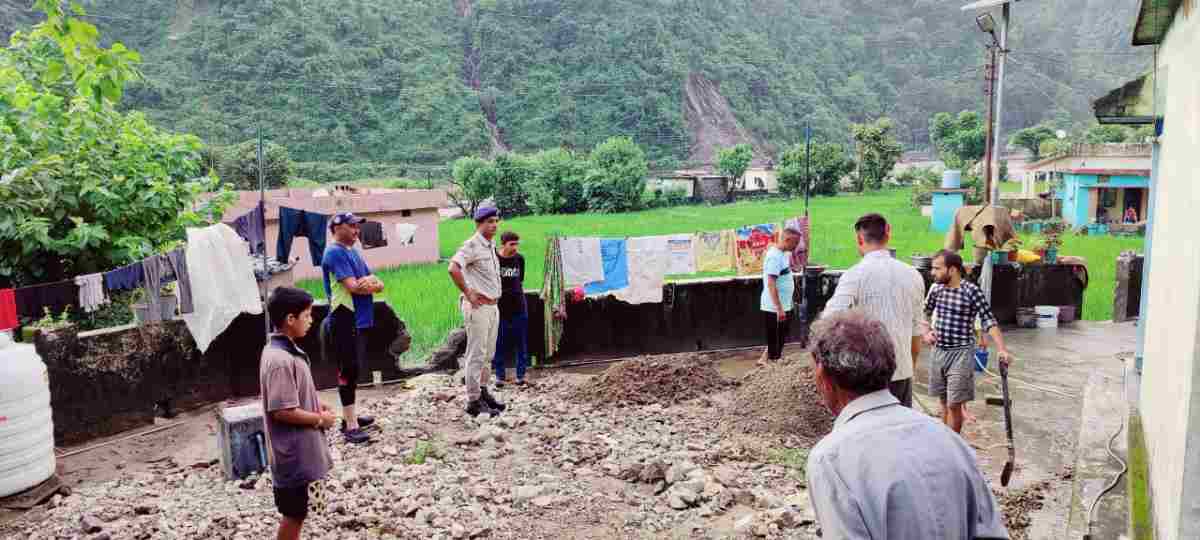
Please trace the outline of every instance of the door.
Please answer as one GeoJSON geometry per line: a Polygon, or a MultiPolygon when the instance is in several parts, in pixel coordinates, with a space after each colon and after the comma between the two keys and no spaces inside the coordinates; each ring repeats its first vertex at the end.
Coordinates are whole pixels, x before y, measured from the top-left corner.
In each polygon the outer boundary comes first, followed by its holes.
{"type": "Polygon", "coordinates": [[[1144,219],[1142,202],[1145,190],[1140,188],[1131,188],[1125,190],[1124,199],[1124,203],[1122,211],[1123,216],[1131,207],[1137,213],[1137,217],[1135,221],[1144,219]]]}

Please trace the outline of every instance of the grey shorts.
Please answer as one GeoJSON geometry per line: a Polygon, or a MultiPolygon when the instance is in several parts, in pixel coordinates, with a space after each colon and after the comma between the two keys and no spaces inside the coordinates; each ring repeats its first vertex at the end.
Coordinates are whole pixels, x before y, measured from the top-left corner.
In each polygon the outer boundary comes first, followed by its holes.
{"type": "Polygon", "coordinates": [[[975,397],[974,364],[974,347],[969,346],[964,348],[948,349],[933,348],[930,364],[930,371],[929,394],[945,403],[953,404],[973,401],[975,397]]]}

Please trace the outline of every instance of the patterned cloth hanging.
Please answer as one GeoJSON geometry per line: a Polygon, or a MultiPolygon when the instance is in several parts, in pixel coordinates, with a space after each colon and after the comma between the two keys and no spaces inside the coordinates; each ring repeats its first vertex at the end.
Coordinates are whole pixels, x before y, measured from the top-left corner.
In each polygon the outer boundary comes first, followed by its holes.
{"type": "Polygon", "coordinates": [[[552,236],[548,239],[544,265],[544,280],[542,289],[545,350],[543,361],[556,355],[564,332],[565,324],[566,303],[560,237],[552,236]]]}

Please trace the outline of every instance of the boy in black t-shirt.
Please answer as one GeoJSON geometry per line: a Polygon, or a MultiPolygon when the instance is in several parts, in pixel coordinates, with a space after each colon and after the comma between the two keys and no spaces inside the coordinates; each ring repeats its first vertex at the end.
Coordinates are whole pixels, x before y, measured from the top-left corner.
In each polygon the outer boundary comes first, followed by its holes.
{"type": "Polygon", "coordinates": [[[528,326],[528,317],[526,301],[524,296],[523,281],[525,274],[525,259],[518,253],[519,237],[515,232],[507,231],[501,235],[501,243],[497,252],[501,276],[502,294],[499,303],[500,320],[496,351],[493,361],[493,372],[496,376],[496,386],[501,388],[507,380],[505,365],[510,350],[515,354],[516,382],[518,386],[525,386],[525,372],[528,366],[527,342],[528,326]]]}

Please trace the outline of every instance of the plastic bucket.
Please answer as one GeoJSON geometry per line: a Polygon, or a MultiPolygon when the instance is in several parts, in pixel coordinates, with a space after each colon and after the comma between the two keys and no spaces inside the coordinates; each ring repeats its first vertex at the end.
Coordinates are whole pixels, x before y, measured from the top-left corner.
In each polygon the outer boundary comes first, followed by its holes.
{"type": "Polygon", "coordinates": [[[947,170],[942,173],[941,189],[961,189],[961,170],[947,170]]]}
{"type": "Polygon", "coordinates": [[[1058,328],[1060,308],[1056,306],[1036,306],[1035,311],[1037,318],[1037,328],[1058,328]]]}
{"type": "Polygon", "coordinates": [[[977,349],[974,354],[975,362],[975,372],[983,372],[987,366],[989,357],[989,353],[987,349],[977,349]]]}
{"type": "Polygon", "coordinates": [[[1046,264],[1057,264],[1057,249],[1046,249],[1043,258],[1043,262],[1046,264]]]}

